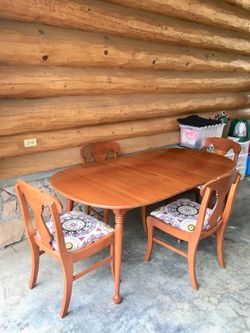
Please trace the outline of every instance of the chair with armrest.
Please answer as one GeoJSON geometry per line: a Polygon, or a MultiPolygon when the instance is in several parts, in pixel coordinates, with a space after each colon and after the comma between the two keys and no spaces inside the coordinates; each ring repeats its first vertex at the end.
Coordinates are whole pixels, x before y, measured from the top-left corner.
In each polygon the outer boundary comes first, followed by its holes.
{"type": "Polygon", "coordinates": [[[180,199],[156,210],[150,213],[152,214],[147,219],[148,233],[148,244],[145,261],[149,261],[152,251],[154,241],[155,242],[187,258],[188,262],[188,269],[192,287],[198,290],[198,285],[195,270],[195,258],[198,245],[201,240],[207,237],[212,236],[216,237],[217,247],[217,253],[219,265],[223,268],[225,267],[223,252],[224,236],[228,222],[232,209],[237,187],[240,181],[240,177],[237,171],[233,170],[225,175],[212,181],[206,183],[202,188],[201,192],[202,200],[201,204],[187,199],[180,199]],[[155,228],[159,229],[164,232],[188,243],[188,248],[187,252],[173,246],[155,237],[154,234],[155,228]],[[215,199],[213,209],[209,208],[210,204],[210,200],[213,196],[215,199]]]}
{"type": "Polygon", "coordinates": [[[61,209],[61,202],[54,197],[37,189],[22,181],[18,181],[16,185],[16,190],[22,213],[24,226],[30,247],[32,259],[32,269],[29,286],[32,290],[35,286],[38,274],[39,262],[39,257],[45,252],[59,261],[62,267],[64,278],[64,296],[59,316],[63,317],[67,314],[72,292],[73,282],[89,272],[105,264],[110,262],[111,270],[114,277],[114,229],[93,217],[80,212],[74,211],[62,214],[61,209]],[[90,256],[110,246],[110,255],[104,259],[88,267],[75,275],[73,271],[73,264],[90,256]],[[49,214],[50,220],[45,221],[45,209],[49,214]],[[34,221],[32,224],[29,207],[33,213],[34,217],[34,221]]]}
{"type": "MultiPolygon", "coordinates": [[[[108,158],[117,159],[121,149],[119,143],[112,141],[108,141],[104,142],[95,142],[81,147],[80,151],[80,155],[82,160],[82,164],[84,165],[92,161],[97,162],[95,163],[100,163],[104,162],[108,158]]],[[[86,205],[86,214],[91,214],[92,213],[102,218],[105,224],[109,224],[109,209],[104,209],[102,214],[98,211],[92,207],[86,205]]],[[[141,212],[144,229],[146,232],[146,206],[141,207],[141,212]]],[[[67,210],[70,211],[73,209],[74,201],[67,199],[67,210]]]]}

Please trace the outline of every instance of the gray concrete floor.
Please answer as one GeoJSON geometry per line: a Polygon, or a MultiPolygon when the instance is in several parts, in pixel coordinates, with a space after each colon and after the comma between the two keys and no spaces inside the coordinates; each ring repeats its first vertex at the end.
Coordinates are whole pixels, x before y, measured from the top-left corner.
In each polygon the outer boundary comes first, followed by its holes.
{"type": "MultiPolygon", "coordinates": [[[[114,332],[121,333],[174,332],[225,333],[250,332],[250,178],[242,181],[225,239],[225,251],[226,269],[220,269],[217,263],[215,241],[211,238],[203,240],[200,244],[197,259],[197,274],[200,288],[197,292],[191,289],[188,276],[186,259],[155,244],[151,262],[145,264],[143,260],[146,248],[146,236],[143,230],[138,210],[129,213],[126,218],[124,244],[121,289],[124,301],[118,306],[112,303],[113,283],[108,264],[75,282],[69,313],[63,320],[58,316],[63,290],[62,274],[58,262],[46,255],[42,256],[37,286],[32,291],[28,289],[30,269],[30,257],[27,240],[0,250],[0,332],[89,332],[114,332]]],[[[76,269],[83,267],[84,263],[77,263],[76,269]]],[[[85,263],[93,262],[93,258],[85,263]]],[[[180,247],[185,247],[184,242],[180,247]]]]}

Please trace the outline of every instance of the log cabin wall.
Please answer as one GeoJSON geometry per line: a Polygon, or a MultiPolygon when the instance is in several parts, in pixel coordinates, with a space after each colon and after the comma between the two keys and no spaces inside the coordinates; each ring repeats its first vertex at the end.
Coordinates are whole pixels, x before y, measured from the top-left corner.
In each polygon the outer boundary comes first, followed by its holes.
{"type": "Polygon", "coordinates": [[[124,153],[159,147],[179,142],[177,118],[192,113],[208,116],[223,109],[235,117],[242,116],[250,118],[249,104],[250,78],[250,8],[247,0],[208,1],[192,0],[112,0],[108,1],[88,0],[38,0],[0,0],[0,178],[4,179],[79,163],[79,145],[99,140],[118,140],[124,153]],[[37,139],[37,146],[24,148],[24,139],[37,139]]]}

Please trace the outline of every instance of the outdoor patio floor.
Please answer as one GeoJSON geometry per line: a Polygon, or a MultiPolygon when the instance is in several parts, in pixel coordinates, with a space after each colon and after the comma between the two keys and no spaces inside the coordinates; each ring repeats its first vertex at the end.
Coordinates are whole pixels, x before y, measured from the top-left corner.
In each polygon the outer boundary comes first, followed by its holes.
{"type": "MultiPolygon", "coordinates": [[[[200,244],[197,256],[197,277],[201,288],[197,291],[192,290],[189,280],[186,259],[156,244],[149,264],[143,261],[146,249],[146,235],[143,230],[139,209],[128,213],[126,218],[123,253],[121,291],[124,301],[116,306],[112,301],[114,285],[108,264],[75,282],[69,312],[63,320],[58,316],[63,294],[63,279],[59,263],[47,255],[41,257],[40,269],[36,288],[29,290],[28,285],[31,263],[27,240],[23,241],[0,251],[0,332],[23,332],[32,333],[49,332],[126,333],[171,332],[225,333],[250,332],[250,178],[246,178],[241,184],[225,238],[225,255],[226,269],[220,269],[217,262],[215,240],[211,238],[203,240],[200,244]]],[[[92,258],[83,263],[77,263],[76,270],[96,259],[92,258]]],[[[180,247],[186,247],[183,242],[180,247]]]]}

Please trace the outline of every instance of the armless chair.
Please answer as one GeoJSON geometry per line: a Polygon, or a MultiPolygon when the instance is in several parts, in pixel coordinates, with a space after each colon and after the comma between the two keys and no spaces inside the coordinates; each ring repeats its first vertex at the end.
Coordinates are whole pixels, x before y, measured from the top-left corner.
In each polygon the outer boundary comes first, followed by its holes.
{"type": "Polygon", "coordinates": [[[73,282],[89,272],[105,264],[110,262],[111,270],[114,277],[114,259],[113,255],[114,243],[114,230],[102,222],[92,217],[81,212],[74,211],[66,213],[61,213],[61,203],[54,197],[46,193],[41,192],[37,189],[22,181],[18,181],[16,185],[16,190],[22,213],[24,226],[30,247],[32,259],[32,269],[29,286],[32,290],[35,286],[38,274],[39,262],[39,257],[45,252],[59,261],[62,267],[64,278],[64,295],[60,313],[61,318],[67,314],[72,292],[73,282]],[[104,259],[75,274],[73,271],[73,264],[90,256],[108,247],[110,248],[110,255],[104,259]],[[44,210],[49,210],[50,221],[45,221],[44,215],[44,210]],[[34,223],[32,223],[30,213],[29,206],[34,216],[34,223]]]}
{"type": "MultiPolygon", "coordinates": [[[[239,155],[241,150],[241,145],[236,142],[230,139],[217,137],[211,137],[209,138],[205,138],[203,142],[202,149],[202,150],[224,156],[225,155],[230,151],[232,152],[233,156],[233,161],[236,165],[237,164],[239,155]]],[[[200,192],[201,186],[197,186],[195,189],[196,198],[196,202],[200,200],[200,192]]]]}
{"type": "Polygon", "coordinates": [[[207,138],[203,141],[203,145],[202,150],[209,151],[210,151],[219,155],[224,155],[231,150],[232,150],[233,154],[233,160],[236,165],[238,160],[238,159],[241,149],[241,145],[236,142],[230,139],[224,138],[214,137],[210,137],[212,138],[207,138]]]}
{"type": "MultiPolygon", "coordinates": [[[[109,158],[117,159],[120,152],[120,146],[117,142],[111,141],[104,142],[99,142],[91,143],[85,146],[81,147],[80,151],[80,155],[82,160],[83,165],[87,164],[90,162],[102,163],[109,158]]],[[[103,222],[107,224],[109,223],[109,210],[105,208],[102,214],[92,207],[88,206],[87,205],[86,210],[87,215],[92,213],[102,218],[103,222]]],[[[142,220],[144,229],[146,232],[146,207],[142,207],[141,210],[142,220]]],[[[67,210],[70,211],[73,209],[74,201],[67,199],[67,210]]]]}
{"type": "MultiPolygon", "coordinates": [[[[83,165],[87,164],[91,162],[101,163],[105,161],[106,159],[111,158],[116,159],[120,152],[120,145],[113,141],[109,141],[105,142],[95,142],[81,147],[80,152],[81,159],[83,165]]],[[[86,213],[89,214],[93,213],[93,214],[98,216],[102,219],[104,223],[109,224],[109,209],[104,209],[102,214],[98,211],[92,207],[86,205],[86,213]]],[[[70,211],[73,209],[74,203],[71,199],[67,199],[67,210],[70,211]]]]}
{"type": "Polygon", "coordinates": [[[206,237],[213,236],[216,238],[217,246],[217,253],[219,265],[223,268],[225,267],[223,252],[224,236],[228,222],[232,209],[237,187],[240,181],[240,177],[237,171],[233,171],[215,180],[206,183],[202,188],[201,192],[202,200],[201,205],[188,199],[180,199],[156,210],[150,213],[152,214],[147,219],[148,233],[148,244],[145,261],[149,261],[152,251],[153,241],[187,258],[188,264],[188,269],[192,287],[198,290],[198,285],[196,277],[195,266],[195,258],[197,249],[200,241],[206,237]],[[164,232],[188,243],[188,248],[187,252],[173,246],[155,237],[154,234],[155,228],[159,229],[164,232]],[[210,199],[213,195],[216,199],[212,210],[209,207],[210,199]]]}

